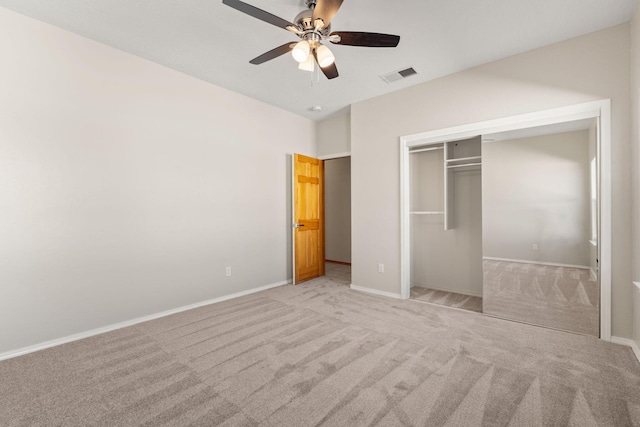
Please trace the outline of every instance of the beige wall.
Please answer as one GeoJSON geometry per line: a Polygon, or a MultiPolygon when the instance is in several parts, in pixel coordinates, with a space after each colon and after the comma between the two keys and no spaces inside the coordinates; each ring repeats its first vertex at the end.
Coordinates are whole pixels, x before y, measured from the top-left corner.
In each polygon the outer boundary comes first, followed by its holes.
{"type": "Polygon", "coordinates": [[[613,335],[631,337],[631,248],[630,169],[629,24],[623,24],[615,27],[511,57],[352,105],[351,113],[353,256],[352,281],[354,285],[400,294],[399,141],[400,136],[607,98],[612,98],[613,214],[613,291],[613,335]],[[385,274],[376,273],[377,263],[385,263],[385,274]],[[370,239],[373,232],[377,239],[370,239]]]}
{"type": "Polygon", "coordinates": [[[0,354],[39,343],[182,306],[287,280],[290,276],[290,152],[316,155],[314,122],[0,8],[0,50],[3,64],[0,68],[0,310],[0,354]],[[232,266],[232,277],[225,277],[225,266],[232,266]],[[296,138],[282,138],[284,129],[296,138]]]}
{"type": "Polygon", "coordinates": [[[349,263],[351,262],[351,211],[350,156],[336,159],[325,160],[325,244],[326,248],[325,259],[349,263]]]}
{"type": "Polygon", "coordinates": [[[329,118],[317,123],[317,131],[316,135],[317,143],[317,155],[321,157],[339,154],[343,155],[351,151],[351,118],[349,114],[342,115],[329,118]]]}
{"type": "MultiPolygon", "coordinates": [[[[631,139],[632,151],[632,174],[633,186],[632,190],[633,212],[632,216],[633,220],[632,228],[633,232],[633,250],[632,254],[633,278],[636,282],[640,282],[640,1],[636,6],[631,25],[631,84],[630,89],[632,104],[632,135],[631,139]]],[[[635,307],[634,339],[640,348],[640,294],[636,294],[637,305],[635,307]]]]}
{"type": "Polygon", "coordinates": [[[482,145],[482,185],[483,253],[485,257],[590,267],[591,231],[589,142],[588,130],[502,141],[489,142],[482,145]],[[537,249],[532,249],[535,242],[537,249]]]}

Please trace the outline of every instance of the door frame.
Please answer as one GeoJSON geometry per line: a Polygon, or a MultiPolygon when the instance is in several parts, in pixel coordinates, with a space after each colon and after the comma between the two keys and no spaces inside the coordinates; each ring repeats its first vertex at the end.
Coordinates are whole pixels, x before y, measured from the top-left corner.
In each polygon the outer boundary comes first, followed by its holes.
{"type": "MultiPolygon", "coordinates": [[[[290,283],[296,284],[296,267],[295,263],[296,259],[295,244],[295,230],[293,227],[293,223],[295,223],[295,190],[294,192],[295,185],[294,181],[295,177],[295,163],[294,152],[291,155],[291,204],[290,209],[292,221],[291,248],[292,278],[292,282],[290,283]]],[[[351,157],[351,152],[343,152],[320,156],[315,156],[315,158],[322,161],[347,157],[351,157]]],[[[323,232],[322,238],[324,242],[326,238],[326,227],[323,227],[322,234],[323,232]]],[[[326,195],[323,191],[323,200],[326,195]]],[[[326,262],[323,258],[322,263],[326,262]]],[[[323,182],[324,180],[324,173],[323,175],[323,182]]],[[[326,253],[324,256],[326,259],[326,253]]]]}
{"type": "MultiPolygon", "coordinates": [[[[291,254],[292,276],[293,284],[297,283],[296,282],[296,245],[295,232],[292,228],[291,237],[291,254]]],[[[344,157],[351,157],[351,151],[344,151],[346,152],[331,154],[327,154],[320,156],[316,156],[316,159],[324,161],[327,160],[340,159],[344,157]]],[[[292,153],[291,169],[291,187],[292,191],[291,198],[291,213],[292,223],[295,222],[295,212],[293,188],[293,181],[295,172],[293,170],[294,164],[293,155],[292,153]]],[[[323,250],[326,249],[327,242],[326,238],[322,238],[323,251],[326,259],[326,252],[323,250]]],[[[326,197],[326,192],[324,192],[322,197],[326,197]]],[[[351,185],[352,180],[349,180],[349,185],[351,185]]],[[[322,178],[324,181],[325,177],[323,174],[322,178]]],[[[322,230],[326,233],[326,228],[322,230]]],[[[353,263],[353,253],[351,259],[353,263]]],[[[322,260],[323,263],[325,260],[322,260]]]]}
{"type": "Polygon", "coordinates": [[[597,127],[600,144],[599,150],[600,196],[599,204],[600,210],[600,279],[600,339],[611,342],[611,290],[612,268],[612,199],[611,112],[611,99],[590,102],[518,115],[407,135],[400,137],[400,204],[401,238],[400,256],[401,260],[401,294],[403,299],[408,299],[410,294],[410,257],[411,253],[410,236],[410,193],[409,148],[433,144],[486,134],[523,129],[585,119],[598,119],[597,127]]]}

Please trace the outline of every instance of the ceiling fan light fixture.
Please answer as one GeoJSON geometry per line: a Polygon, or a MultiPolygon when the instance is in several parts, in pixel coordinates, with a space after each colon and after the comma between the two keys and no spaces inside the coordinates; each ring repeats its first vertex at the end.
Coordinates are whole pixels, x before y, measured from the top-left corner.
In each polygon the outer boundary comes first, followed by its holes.
{"type": "Polygon", "coordinates": [[[312,55],[308,55],[307,59],[303,62],[299,63],[298,68],[301,70],[312,72],[314,71],[314,59],[312,55]]]}
{"type": "Polygon", "coordinates": [[[292,55],[295,60],[300,63],[307,61],[309,57],[310,47],[309,43],[305,39],[296,44],[292,51],[292,55]]]}
{"type": "Polygon", "coordinates": [[[318,64],[323,68],[327,67],[333,64],[335,60],[335,58],[333,54],[328,47],[324,46],[325,45],[320,45],[317,49],[317,56],[318,64]]]}

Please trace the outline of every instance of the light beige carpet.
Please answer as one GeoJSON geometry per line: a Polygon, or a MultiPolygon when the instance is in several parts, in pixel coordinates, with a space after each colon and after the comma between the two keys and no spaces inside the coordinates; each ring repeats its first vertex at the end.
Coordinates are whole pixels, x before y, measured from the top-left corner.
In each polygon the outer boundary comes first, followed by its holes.
{"type": "Polygon", "coordinates": [[[325,262],[325,276],[333,281],[338,284],[342,284],[347,285],[351,284],[351,266],[332,262],[325,262]]]}
{"type": "Polygon", "coordinates": [[[583,269],[489,260],[484,260],[483,310],[485,314],[512,320],[590,335],[599,336],[599,320],[600,312],[598,283],[591,279],[589,270],[583,269]]]}
{"type": "Polygon", "coordinates": [[[592,337],[561,332],[408,300],[396,300],[354,291],[343,284],[323,278],[295,286],[286,286],[167,317],[10,360],[0,362],[0,426],[217,426],[367,426],[541,426],[640,425],[640,366],[629,348],[604,342],[592,337]]]}
{"type": "Polygon", "coordinates": [[[420,301],[457,308],[482,313],[483,311],[482,298],[473,296],[427,288],[419,286],[412,286],[410,294],[410,298],[420,301]]]}

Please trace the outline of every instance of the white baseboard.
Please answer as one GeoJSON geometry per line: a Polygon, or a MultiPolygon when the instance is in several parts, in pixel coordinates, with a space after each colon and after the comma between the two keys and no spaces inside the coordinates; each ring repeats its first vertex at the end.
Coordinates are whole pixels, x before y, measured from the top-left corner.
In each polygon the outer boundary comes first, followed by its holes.
{"type": "Polygon", "coordinates": [[[639,345],[635,341],[630,339],[612,336],[611,338],[611,342],[613,343],[631,347],[635,355],[639,362],[640,362],[640,349],[639,345]]]}
{"type": "Polygon", "coordinates": [[[8,351],[0,354],[0,361],[24,355],[90,337],[148,321],[168,316],[200,307],[217,303],[244,296],[285,285],[292,283],[290,280],[271,284],[256,288],[212,299],[169,310],[102,327],[33,345],[15,350],[8,351]]]}
{"type": "Polygon", "coordinates": [[[351,284],[350,287],[351,289],[362,292],[369,293],[381,296],[383,296],[396,299],[403,299],[401,294],[384,291],[377,290],[369,288],[359,286],[351,284]]]}
{"type": "Polygon", "coordinates": [[[582,269],[590,269],[590,266],[574,265],[568,264],[554,263],[537,261],[529,260],[511,259],[492,257],[483,257],[483,260],[489,260],[511,262],[533,264],[561,267],[573,268],[582,269]]]}

